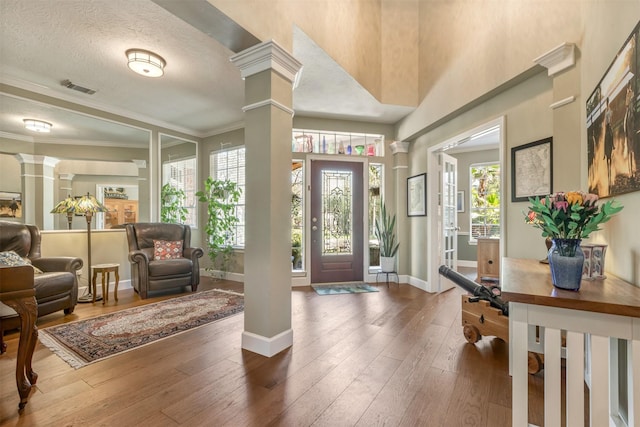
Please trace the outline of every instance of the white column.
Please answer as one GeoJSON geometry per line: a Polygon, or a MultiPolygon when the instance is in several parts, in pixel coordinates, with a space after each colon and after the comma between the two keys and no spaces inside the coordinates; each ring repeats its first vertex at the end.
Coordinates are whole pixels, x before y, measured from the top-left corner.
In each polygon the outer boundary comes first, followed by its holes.
{"type": "Polygon", "coordinates": [[[290,223],[291,195],[290,185],[292,121],[293,116],[292,94],[301,64],[275,42],[269,41],[254,46],[231,57],[231,61],[238,67],[245,82],[245,131],[246,165],[245,265],[244,270],[245,288],[245,328],[242,338],[242,348],[270,357],[291,346],[293,341],[293,332],[291,326],[291,300],[290,223]]]}

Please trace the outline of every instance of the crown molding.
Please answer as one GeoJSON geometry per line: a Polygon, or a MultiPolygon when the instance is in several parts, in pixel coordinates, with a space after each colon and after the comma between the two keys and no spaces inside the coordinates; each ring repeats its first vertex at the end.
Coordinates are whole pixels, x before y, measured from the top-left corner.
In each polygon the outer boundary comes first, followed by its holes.
{"type": "Polygon", "coordinates": [[[575,63],[575,44],[565,42],[554,48],[548,52],[536,58],[533,62],[543,66],[548,69],[548,75],[552,76],[574,65],[575,63]]]}

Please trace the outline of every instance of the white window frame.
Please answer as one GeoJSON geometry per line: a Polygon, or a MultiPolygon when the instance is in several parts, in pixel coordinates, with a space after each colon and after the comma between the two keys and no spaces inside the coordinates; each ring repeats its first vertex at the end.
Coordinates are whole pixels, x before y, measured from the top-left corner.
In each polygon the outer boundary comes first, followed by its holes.
{"type": "Polygon", "coordinates": [[[245,202],[246,186],[246,147],[243,145],[222,150],[212,151],[209,158],[210,162],[210,176],[214,179],[229,179],[236,183],[241,191],[240,199],[236,205],[236,214],[240,213],[238,216],[238,222],[235,226],[236,229],[233,234],[232,244],[233,248],[244,249],[246,238],[245,217],[244,213],[246,208],[245,202]],[[219,156],[224,153],[228,154],[233,151],[237,151],[238,163],[230,168],[228,164],[223,170],[219,170],[217,166],[219,156]],[[242,230],[242,238],[239,239],[239,230],[242,230]],[[229,176],[234,177],[235,175],[236,179],[230,179],[229,176]],[[239,155],[242,150],[242,156],[239,155]]]}

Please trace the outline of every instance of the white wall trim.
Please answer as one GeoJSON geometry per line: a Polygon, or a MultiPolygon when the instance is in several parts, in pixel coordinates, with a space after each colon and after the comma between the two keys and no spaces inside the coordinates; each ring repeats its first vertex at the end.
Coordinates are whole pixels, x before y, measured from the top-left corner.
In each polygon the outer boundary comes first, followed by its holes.
{"type": "Polygon", "coordinates": [[[293,329],[288,329],[278,334],[273,337],[269,338],[245,331],[242,334],[242,348],[267,357],[271,357],[288,348],[293,345],[293,329]]]}
{"type": "Polygon", "coordinates": [[[292,115],[294,114],[294,110],[272,99],[268,99],[251,104],[245,106],[241,109],[246,113],[248,111],[266,106],[272,106],[292,115]]]}
{"type": "Polygon", "coordinates": [[[408,153],[410,144],[409,142],[401,141],[395,141],[389,145],[392,154],[403,153],[408,153]]]}
{"type": "Polygon", "coordinates": [[[575,100],[575,96],[572,96],[565,98],[556,102],[552,103],[550,106],[551,109],[556,109],[560,107],[568,104],[573,102],[575,100]]]}
{"type": "Polygon", "coordinates": [[[467,267],[476,268],[477,266],[477,261],[467,260],[458,260],[458,266],[463,267],[467,267]]]}

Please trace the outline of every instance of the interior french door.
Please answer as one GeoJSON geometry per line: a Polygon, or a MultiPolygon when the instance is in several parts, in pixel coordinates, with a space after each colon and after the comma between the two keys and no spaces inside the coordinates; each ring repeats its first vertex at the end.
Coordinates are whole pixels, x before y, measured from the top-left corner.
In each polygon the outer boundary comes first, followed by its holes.
{"type": "MultiPolygon", "coordinates": [[[[443,264],[452,269],[457,269],[457,238],[459,229],[457,223],[457,159],[444,153],[440,153],[440,163],[441,167],[440,180],[441,186],[440,190],[441,198],[441,221],[442,219],[440,246],[440,264],[443,264]]],[[[439,288],[440,292],[453,286],[450,281],[441,279],[439,288]]]]}
{"type": "Polygon", "coordinates": [[[311,221],[310,225],[311,243],[310,249],[311,263],[311,283],[359,281],[363,279],[363,170],[363,163],[357,162],[311,160],[311,221]]]}

